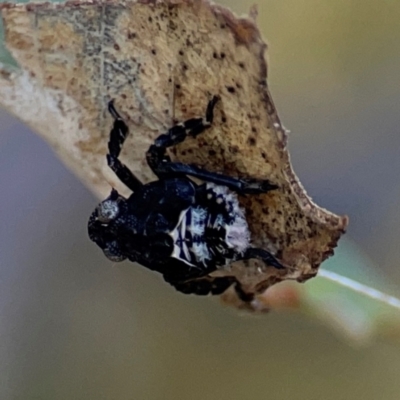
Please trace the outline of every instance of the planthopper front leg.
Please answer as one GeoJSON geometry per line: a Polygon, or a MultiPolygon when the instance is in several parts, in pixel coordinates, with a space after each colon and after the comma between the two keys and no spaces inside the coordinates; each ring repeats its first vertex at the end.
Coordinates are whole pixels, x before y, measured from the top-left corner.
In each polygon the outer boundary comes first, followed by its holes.
{"type": "Polygon", "coordinates": [[[215,105],[219,100],[219,96],[215,96],[209,101],[204,118],[193,118],[174,126],[165,134],[160,135],[150,147],[146,155],[148,164],[156,175],[160,178],[189,175],[207,182],[211,182],[228,188],[240,194],[257,194],[264,193],[279,188],[267,180],[251,179],[241,179],[232,177],[218,173],[211,172],[193,165],[176,162],[171,162],[170,158],[166,155],[166,149],[182,142],[189,136],[194,137],[203,132],[210,127],[213,121],[213,114],[215,105]]]}
{"type": "Polygon", "coordinates": [[[132,191],[134,192],[143,186],[140,180],[130,171],[128,167],[121,162],[118,157],[119,157],[122,147],[129,132],[128,127],[115,108],[113,100],[108,103],[108,110],[114,118],[114,123],[110,133],[110,138],[108,144],[109,153],[107,155],[107,161],[108,165],[122,182],[132,191]]]}

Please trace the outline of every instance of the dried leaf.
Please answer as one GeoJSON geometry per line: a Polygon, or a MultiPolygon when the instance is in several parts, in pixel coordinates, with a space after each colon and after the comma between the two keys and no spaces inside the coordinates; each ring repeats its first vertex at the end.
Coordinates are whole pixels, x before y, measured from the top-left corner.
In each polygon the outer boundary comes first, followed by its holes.
{"type": "MultiPolygon", "coordinates": [[[[267,67],[264,56],[266,47],[253,18],[238,18],[228,10],[205,0],[125,1],[110,0],[106,1],[70,1],[63,4],[36,3],[26,5],[2,4],[1,9],[5,30],[5,44],[21,68],[11,71],[4,67],[0,74],[0,103],[29,125],[49,142],[67,165],[102,198],[108,196],[111,184],[124,194],[128,193],[106,166],[106,146],[112,121],[106,110],[106,104],[112,98],[129,125],[131,133],[121,157],[143,181],[155,180],[144,159],[145,151],[157,136],[168,129],[173,123],[203,114],[208,100],[213,95],[219,94],[223,100],[216,106],[216,117],[212,128],[195,139],[190,139],[173,150],[171,156],[178,161],[197,164],[210,170],[242,177],[267,178],[279,185],[279,189],[266,195],[241,197],[241,204],[245,206],[254,244],[272,251],[288,268],[284,271],[277,271],[256,261],[234,264],[230,270],[218,271],[215,275],[236,275],[249,293],[261,294],[272,284],[288,279],[304,281],[316,275],[321,262],[331,255],[348,222],[347,217],[340,217],[318,207],[306,194],[291,167],[286,144],[287,134],[280,121],[267,87],[267,67]]],[[[242,303],[231,290],[224,294],[225,301],[240,307],[263,308],[262,302],[255,301],[250,305],[242,303]]]]}

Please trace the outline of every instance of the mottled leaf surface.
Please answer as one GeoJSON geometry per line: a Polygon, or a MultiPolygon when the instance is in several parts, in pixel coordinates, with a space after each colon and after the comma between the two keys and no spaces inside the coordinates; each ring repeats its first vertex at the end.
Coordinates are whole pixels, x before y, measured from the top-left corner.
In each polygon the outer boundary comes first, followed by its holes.
{"type": "MultiPolygon", "coordinates": [[[[278,116],[267,86],[266,46],[253,19],[237,17],[225,8],[203,1],[177,0],[155,1],[110,1],[75,1],[62,4],[38,3],[24,4],[1,4],[1,11],[5,32],[5,44],[20,67],[16,69],[3,64],[0,74],[0,103],[30,126],[49,142],[68,166],[103,199],[108,194],[112,185],[125,194],[129,194],[107,167],[105,158],[108,135],[112,121],[106,110],[107,102],[112,98],[129,125],[131,134],[122,153],[122,159],[144,182],[154,179],[144,159],[145,152],[154,139],[175,122],[203,114],[209,97],[219,94],[222,101],[217,105],[213,127],[195,139],[190,139],[173,150],[172,157],[183,162],[195,163],[210,170],[242,177],[266,178],[278,185],[280,189],[265,195],[240,198],[246,210],[254,244],[265,248],[277,255],[288,268],[284,271],[277,271],[255,261],[234,264],[230,270],[218,271],[217,275],[236,274],[247,290],[261,295],[270,285],[286,279],[304,281],[316,275],[319,265],[331,254],[347,224],[347,218],[337,216],[315,205],[306,194],[291,167],[286,145],[287,133],[278,116]]],[[[226,301],[240,307],[244,306],[231,291],[224,295],[226,301]]],[[[256,309],[264,305],[256,300],[251,306],[256,309]]]]}

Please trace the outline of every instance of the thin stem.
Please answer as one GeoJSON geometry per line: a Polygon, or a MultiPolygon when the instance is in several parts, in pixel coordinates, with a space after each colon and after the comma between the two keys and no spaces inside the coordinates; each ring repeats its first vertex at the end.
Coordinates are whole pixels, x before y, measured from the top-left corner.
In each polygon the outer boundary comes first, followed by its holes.
{"type": "Polygon", "coordinates": [[[386,294],[382,292],[360,283],[347,277],[338,274],[328,270],[320,269],[318,275],[320,277],[322,277],[340,284],[357,292],[364,295],[376,300],[380,301],[400,310],[400,299],[386,294]]]}

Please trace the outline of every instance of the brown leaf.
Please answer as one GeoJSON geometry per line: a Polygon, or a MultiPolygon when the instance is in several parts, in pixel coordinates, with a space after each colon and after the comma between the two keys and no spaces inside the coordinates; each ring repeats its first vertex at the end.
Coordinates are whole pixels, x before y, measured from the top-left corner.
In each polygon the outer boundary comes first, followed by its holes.
{"type": "MultiPolygon", "coordinates": [[[[35,3],[26,5],[1,4],[6,36],[6,45],[22,69],[15,71],[1,70],[0,103],[29,125],[50,143],[67,165],[102,198],[108,196],[111,184],[124,194],[128,193],[106,166],[106,146],[112,121],[106,110],[106,103],[113,97],[118,109],[129,124],[131,133],[122,153],[122,158],[138,177],[146,181],[155,180],[145,161],[144,154],[154,139],[176,122],[204,114],[206,104],[212,95],[220,95],[213,127],[195,139],[190,139],[173,149],[172,158],[189,163],[195,163],[210,170],[242,177],[267,178],[280,188],[266,195],[242,197],[240,202],[246,210],[254,244],[265,248],[275,254],[289,268],[280,272],[255,261],[234,264],[231,269],[216,271],[215,275],[237,275],[247,292],[262,294],[268,286],[287,279],[295,279],[302,282],[316,275],[320,263],[331,255],[348,222],[347,217],[340,217],[316,206],[306,194],[291,167],[286,146],[287,134],[279,119],[267,86],[267,67],[264,57],[266,47],[253,18],[238,18],[228,10],[205,0],[126,1],[106,0],[68,2],[64,4],[35,3]]],[[[264,303],[243,304],[232,291],[227,291],[225,300],[239,307],[262,308],[264,303]]]]}

